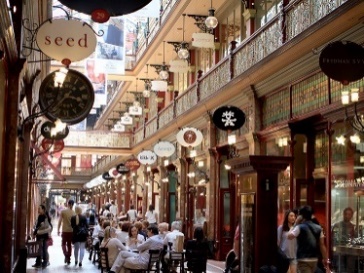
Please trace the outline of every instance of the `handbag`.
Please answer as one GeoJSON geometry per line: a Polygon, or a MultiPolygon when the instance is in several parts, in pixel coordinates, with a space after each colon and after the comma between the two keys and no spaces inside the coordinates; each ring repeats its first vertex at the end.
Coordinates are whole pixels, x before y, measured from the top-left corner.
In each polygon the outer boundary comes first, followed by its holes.
{"type": "Polygon", "coordinates": [[[46,243],[47,243],[48,246],[52,246],[53,244],[53,240],[51,236],[49,236],[46,243]]]}

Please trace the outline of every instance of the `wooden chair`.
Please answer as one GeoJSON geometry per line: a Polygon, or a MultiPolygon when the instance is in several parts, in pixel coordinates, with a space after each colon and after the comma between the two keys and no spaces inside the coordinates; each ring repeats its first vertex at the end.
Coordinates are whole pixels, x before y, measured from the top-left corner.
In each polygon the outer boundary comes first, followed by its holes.
{"type": "Polygon", "coordinates": [[[111,267],[110,268],[108,257],[108,248],[102,247],[100,249],[100,265],[101,273],[105,272],[103,271],[107,272],[109,271],[111,267]]]}
{"type": "Polygon", "coordinates": [[[180,273],[183,273],[184,271],[184,260],[185,262],[184,255],[185,255],[184,252],[179,252],[171,251],[169,252],[168,267],[170,272],[178,269],[179,268],[180,273]]]}
{"type": "Polygon", "coordinates": [[[160,262],[162,249],[156,249],[154,250],[149,250],[150,257],[149,258],[148,267],[145,269],[137,269],[125,268],[131,273],[148,273],[152,272],[156,273],[160,273],[160,262]]]}

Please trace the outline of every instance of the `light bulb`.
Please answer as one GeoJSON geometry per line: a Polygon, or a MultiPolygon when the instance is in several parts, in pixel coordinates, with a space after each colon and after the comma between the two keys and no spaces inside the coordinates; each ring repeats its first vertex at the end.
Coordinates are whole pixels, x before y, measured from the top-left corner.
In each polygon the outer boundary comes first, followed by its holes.
{"type": "Polygon", "coordinates": [[[181,59],[188,59],[189,55],[189,52],[186,48],[182,47],[178,52],[178,57],[181,59]]]}
{"type": "Polygon", "coordinates": [[[143,97],[148,98],[150,97],[150,90],[147,89],[143,91],[143,97]]]}
{"type": "Polygon", "coordinates": [[[214,15],[215,10],[214,9],[210,9],[209,12],[209,16],[205,19],[205,23],[206,27],[212,29],[216,28],[218,24],[218,20],[217,19],[214,15]]]}
{"type": "Polygon", "coordinates": [[[167,80],[169,77],[169,72],[162,68],[162,69],[159,73],[159,75],[160,79],[165,80],[167,80]]]}

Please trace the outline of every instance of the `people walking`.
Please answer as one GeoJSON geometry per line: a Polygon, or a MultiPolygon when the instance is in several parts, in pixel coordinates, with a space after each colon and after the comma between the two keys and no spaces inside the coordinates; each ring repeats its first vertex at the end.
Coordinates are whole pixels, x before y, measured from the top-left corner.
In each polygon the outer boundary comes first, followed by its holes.
{"type": "Polygon", "coordinates": [[[149,208],[145,215],[145,220],[146,220],[150,223],[148,224],[154,225],[152,224],[157,225],[158,220],[158,216],[156,211],[155,210],[154,206],[152,205],[153,204],[149,205],[149,208]]]}
{"type": "Polygon", "coordinates": [[[72,243],[74,244],[74,252],[75,264],[77,267],[77,263],[81,268],[85,250],[85,246],[88,235],[88,228],[86,216],[82,215],[82,209],[80,206],[76,206],[75,211],[76,215],[72,216],[71,219],[71,225],[73,229],[72,243]]]}
{"type": "Polygon", "coordinates": [[[40,252],[36,259],[36,261],[33,267],[38,268],[43,268],[47,267],[49,261],[48,246],[47,242],[48,238],[48,234],[52,229],[51,219],[44,205],[40,205],[38,208],[38,216],[34,231],[34,235],[36,236],[36,240],[39,242],[41,251],[40,252]]]}
{"type": "Polygon", "coordinates": [[[61,233],[62,240],[61,245],[62,243],[62,248],[65,259],[64,262],[68,264],[68,266],[71,262],[72,246],[73,229],[71,225],[71,217],[76,214],[73,210],[74,200],[70,199],[67,204],[67,208],[61,211],[60,214],[58,225],[58,235],[60,235],[61,233]],[[62,227],[62,234],[61,232],[61,225],[62,227]]]}
{"type": "Polygon", "coordinates": [[[287,238],[289,230],[293,229],[296,220],[296,216],[294,212],[291,210],[287,210],[285,213],[284,217],[283,224],[278,227],[277,232],[277,243],[280,248],[286,255],[290,260],[289,273],[296,273],[297,271],[297,262],[296,258],[297,246],[297,242],[296,237],[290,240],[287,238]]]}
{"type": "Polygon", "coordinates": [[[131,205],[129,210],[127,212],[127,218],[129,222],[134,223],[137,219],[137,211],[135,209],[134,205],[131,205]]]}

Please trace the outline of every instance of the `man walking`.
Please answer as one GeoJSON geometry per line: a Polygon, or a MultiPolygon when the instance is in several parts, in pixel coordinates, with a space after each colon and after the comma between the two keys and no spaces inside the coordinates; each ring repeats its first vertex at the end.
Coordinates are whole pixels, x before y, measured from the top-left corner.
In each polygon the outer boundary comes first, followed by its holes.
{"type": "Polygon", "coordinates": [[[71,225],[71,217],[76,214],[73,210],[74,200],[70,199],[67,204],[67,208],[61,211],[60,214],[58,225],[58,235],[60,235],[60,229],[62,224],[62,240],[61,242],[63,253],[66,259],[63,261],[69,265],[71,262],[72,247],[72,243],[73,229],[71,225]]]}
{"type": "Polygon", "coordinates": [[[327,258],[326,247],[324,243],[324,237],[321,226],[317,225],[312,222],[312,208],[309,206],[303,206],[299,211],[299,215],[297,218],[295,227],[288,234],[288,239],[297,238],[297,268],[300,273],[314,273],[316,269],[320,250],[323,258],[324,265],[327,266],[327,258]]]}

